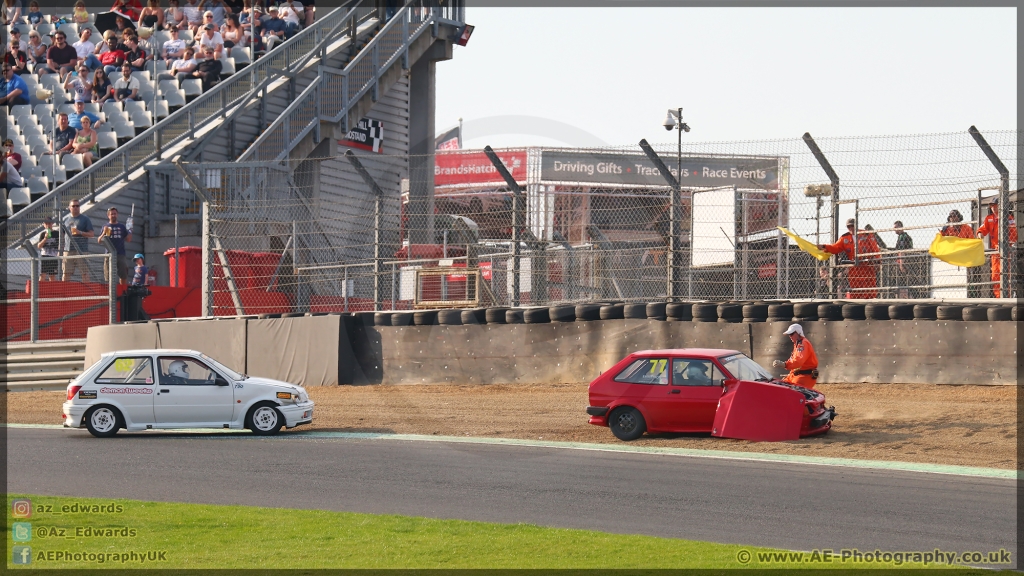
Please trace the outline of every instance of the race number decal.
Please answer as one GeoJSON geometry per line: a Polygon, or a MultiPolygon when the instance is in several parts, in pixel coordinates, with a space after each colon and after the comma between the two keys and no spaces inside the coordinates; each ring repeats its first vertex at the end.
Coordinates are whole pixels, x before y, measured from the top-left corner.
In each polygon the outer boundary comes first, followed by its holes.
{"type": "Polygon", "coordinates": [[[130,372],[134,366],[135,360],[131,358],[122,358],[116,360],[114,367],[116,371],[124,373],[125,372],[130,372]]]}
{"type": "Polygon", "coordinates": [[[655,360],[651,365],[650,374],[656,374],[661,373],[665,369],[667,362],[664,358],[659,360],[655,360]]]}

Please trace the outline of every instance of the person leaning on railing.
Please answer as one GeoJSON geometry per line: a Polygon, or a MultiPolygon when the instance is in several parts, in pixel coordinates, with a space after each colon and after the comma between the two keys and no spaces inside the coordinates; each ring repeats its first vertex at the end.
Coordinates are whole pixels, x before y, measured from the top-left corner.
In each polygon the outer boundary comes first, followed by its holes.
{"type": "MultiPolygon", "coordinates": [[[[80,204],[78,200],[71,200],[69,204],[69,214],[65,216],[63,223],[65,228],[71,233],[67,243],[67,252],[69,256],[83,255],[88,254],[88,239],[96,235],[90,218],[80,212],[80,204]]],[[[63,281],[69,281],[76,270],[81,272],[82,282],[89,282],[88,266],[86,260],[81,258],[66,258],[64,264],[63,281]]]]}
{"type": "Polygon", "coordinates": [[[974,238],[974,233],[973,228],[968,224],[960,224],[963,220],[963,216],[959,211],[954,209],[949,214],[947,218],[948,224],[939,231],[942,236],[953,236],[963,238],[974,238]]]}

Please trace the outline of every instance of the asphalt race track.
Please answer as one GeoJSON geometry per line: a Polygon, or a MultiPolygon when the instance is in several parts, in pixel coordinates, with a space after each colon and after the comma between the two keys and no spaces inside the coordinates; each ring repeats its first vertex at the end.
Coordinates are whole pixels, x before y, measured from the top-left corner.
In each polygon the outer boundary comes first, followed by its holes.
{"type": "Polygon", "coordinates": [[[646,454],[596,452],[565,449],[430,442],[302,437],[294,433],[271,439],[242,434],[120,434],[111,440],[94,439],[84,431],[8,428],[8,492],[55,495],[337,510],[569,527],[804,550],[819,549],[988,551],[1001,549],[1016,550],[1016,488],[1014,480],[811,465],[752,462],[646,454]]]}

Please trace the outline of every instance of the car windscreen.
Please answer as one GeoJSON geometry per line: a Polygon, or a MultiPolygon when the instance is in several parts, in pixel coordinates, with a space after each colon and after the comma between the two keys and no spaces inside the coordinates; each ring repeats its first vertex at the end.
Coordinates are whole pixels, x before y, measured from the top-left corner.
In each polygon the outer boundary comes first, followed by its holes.
{"type": "Polygon", "coordinates": [[[216,368],[233,380],[241,380],[245,378],[245,376],[229,368],[212,358],[204,354],[199,354],[203,359],[211,364],[216,368]]]}
{"type": "Polygon", "coordinates": [[[740,380],[757,381],[770,381],[772,377],[769,372],[744,354],[740,353],[728,356],[721,357],[720,360],[727,371],[735,378],[740,380]]]}

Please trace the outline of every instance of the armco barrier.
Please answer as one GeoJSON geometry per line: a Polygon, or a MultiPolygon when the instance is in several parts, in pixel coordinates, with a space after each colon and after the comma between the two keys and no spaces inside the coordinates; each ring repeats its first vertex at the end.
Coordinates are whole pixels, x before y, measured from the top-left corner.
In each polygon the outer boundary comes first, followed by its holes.
{"type": "MultiPolygon", "coordinates": [[[[149,347],[186,347],[203,351],[232,367],[256,375],[313,385],[381,383],[390,384],[441,383],[485,384],[578,382],[591,380],[630,352],[647,349],[698,347],[735,349],[748,354],[764,366],[789,356],[793,344],[782,334],[788,322],[756,323],[665,322],[657,320],[625,319],[538,324],[521,324],[373,326],[373,315],[331,315],[274,319],[216,319],[91,327],[86,346],[87,365],[103,351],[149,347]]],[[[967,384],[1017,384],[1016,322],[860,321],[811,321],[802,323],[819,356],[823,382],[967,384]]]]}

